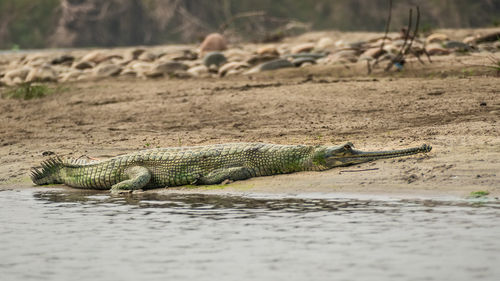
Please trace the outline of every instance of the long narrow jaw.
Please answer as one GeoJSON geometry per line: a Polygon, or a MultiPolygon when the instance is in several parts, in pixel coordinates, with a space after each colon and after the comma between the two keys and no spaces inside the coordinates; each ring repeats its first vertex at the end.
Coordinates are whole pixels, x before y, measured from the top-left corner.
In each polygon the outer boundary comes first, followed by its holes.
{"type": "Polygon", "coordinates": [[[358,150],[353,149],[353,145],[349,142],[343,146],[333,147],[329,147],[326,152],[325,158],[327,167],[345,166],[357,164],[372,161],[374,160],[390,158],[406,156],[421,153],[426,153],[431,151],[432,147],[425,144],[419,147],[397,150],[382,151],[370,152],[366,152],[358,150]]]}

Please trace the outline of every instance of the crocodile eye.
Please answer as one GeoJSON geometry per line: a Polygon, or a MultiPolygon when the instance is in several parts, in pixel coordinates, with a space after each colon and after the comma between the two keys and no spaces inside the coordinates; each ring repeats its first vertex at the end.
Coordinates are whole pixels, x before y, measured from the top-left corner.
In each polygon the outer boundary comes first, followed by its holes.
{"type": "Polygon", "coordinates": [[[351,148],[352,147],[348,144],[344,145],[344,147],[346,150],[350,150],[351,148]]]}

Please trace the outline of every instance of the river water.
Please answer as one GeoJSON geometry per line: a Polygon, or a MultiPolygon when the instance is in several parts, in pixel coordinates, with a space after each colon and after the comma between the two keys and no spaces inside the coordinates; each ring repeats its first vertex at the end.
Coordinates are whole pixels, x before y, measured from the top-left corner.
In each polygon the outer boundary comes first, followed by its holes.
{"type": "Polygon", "coordinates": [[[75,191],[53,188],[27,188],[0,191],[0,280],[14,280],[500,280],[500,203],[499,199],[479,200],[405,200],[385,198],[358,198],[324,194],[281,197],[274,195],[237,196],[196,194],[157,194],[147,193],[113,197],[104,192],[75,191]]]}

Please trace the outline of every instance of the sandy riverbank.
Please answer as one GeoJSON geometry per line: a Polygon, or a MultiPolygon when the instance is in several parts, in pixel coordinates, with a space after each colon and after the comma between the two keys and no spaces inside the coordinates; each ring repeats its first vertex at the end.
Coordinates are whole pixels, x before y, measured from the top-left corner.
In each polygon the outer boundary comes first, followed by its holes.
{"type": "MultiPolygon", "coordinates": [[[[54,84],[48,86],[57,88],[54,94],[33,100],[0,99],[0,188],[31,187],[28,177],[29,168],[44,159],[42,152],[51,151],[63,156],[88,156],[105,158],[145,148],[230,142],[268,142],[286,144],[340,144],[351,140],[359,150],[399,149],[428,143],[434,147],[429,154],[399,159],[378,161],[348,168],[341,168],[319,173],[311,172],[252,179],[223,186],[197,188],[194,192],[279,193],[290,194],[316,192],[427,195],[450,195],[466,197],[471,191],[486,190],[493,196],[500,196],[500,107],[499,78],[487,68],[465,66],[460,60],[480,64],[488,61],[482,56],[445,56],[423,65],[411,60],[402,73],[377,73],[367,76],[365,66],[357,63],[348,66],[319,66],[221,78],[204,78],[143,80],[136,78],[124,78],[54,84]],[[351,170],[374,169],[367,171],[351,170]]],[[[192,187],[147,192],[194,191],[192,187]]]]}

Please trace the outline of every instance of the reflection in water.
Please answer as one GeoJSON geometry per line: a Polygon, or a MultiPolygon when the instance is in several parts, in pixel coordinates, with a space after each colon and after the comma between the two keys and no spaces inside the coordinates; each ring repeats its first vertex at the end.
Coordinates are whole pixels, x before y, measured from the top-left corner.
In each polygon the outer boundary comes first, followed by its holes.
{"type": "Polygon", "coordinates": [[[215,280],[349,280],[358,279],[381,280],[395,279],[402,280],[497,280],[500,274],[498,253],[500,249],[499,200],[453,201],[411,200],[374,200],[314,198],[279,198],[270,196],[248,197],[195,194],[161,194],[147,193],[116,196],[94,191],[49,191],[37,190],[11,190],[0,192],[0,274],[10,280],[107,280],[111,279],[136,280],[180,279],[215,280]]]}

